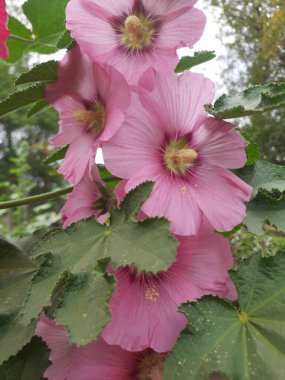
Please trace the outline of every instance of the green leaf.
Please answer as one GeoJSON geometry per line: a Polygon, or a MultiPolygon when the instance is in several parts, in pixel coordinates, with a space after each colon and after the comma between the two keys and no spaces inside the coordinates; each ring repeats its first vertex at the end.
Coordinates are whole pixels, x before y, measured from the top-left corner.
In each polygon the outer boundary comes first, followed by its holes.
{"type": "Polygon", "coordinates": [[[26,50],[30,47],[33,42],[32,32],[23,25],[20,21],[13,17],[14,16],[9,15],[9,19],[8,28],[10,32],[10,36],[7,42],[10,58],[9,56],[8,62],[11,63],[18,61],[23,55],[26,50]]]}
{"type": "Polygon", "coordinates": [[[69,31],[67,30],[66,29],[60,37],[57,43],[57,47],[60,49],[65,49],[69,48],[70,45],[72,45],[74,41],[71,36],[69,31]]]}
{"type": "Polygon", "coordinates": [[[59,306],[56,309],[53,315],[56,322],[67,327],[69,335],[70,341],[74,342],[81,345],[85,345],[97,339],[106,324],[110,318],[109,301],[113,287],[101,273],[93,271],[93,273],[87,273],[69,274],[65,280],[64,293],[59,306]],[[78,325],[78,319],[82,322],[79,330],[78,325]]]}
{"type": "Polygon", "coordinates": [[[283,380],[285,372],[285,285],[284,281],[285,271],[285,254],[281,254],[265,259],[256,254],[240,265],[240,270],[232,275],[239,294],[238,305],[216,298],[208,296],[197,302],[190,303],[181,307],[181,311],[189,318],[189,323],[173,351],[169,356],[165,363],[163,379],[168,380],[178,379],[185,380],[208,380],[210,375],[217,373],[224,373],[229,380],[283,380]]]}
{"type": "Polygon", "coordinates": [[[194,56],[190,56],[182,57],[179,62],[175,70],[176,73],[180,73],[186,70],[188,70],[195,66],[196,66],[211,60],[215,58],[216,56],[215,52],[213,51],[202,51],[200,52],[196,52],[195,51],[194,56]]]}
{"type": "Polygon", "coordinates": [[[249,143],[246,148],[247,160],[247,165],[252,165],[255,161],[260,159],[260,155],[258,146],[252,138],[242,129],[239,130],[241,134],[249,143]]]}
{"type": "Polygon", "coordinates": [[[0,376],[1,380],[44,380],[43,374],[50,364],[49,359],[49,351],[47,345],[38,337],[33,337],[30,343],[27,344],[16,356],[12,357],[0,367],[0,376]]]}
{"type": "Polygon", "coordinates": [[[285,230],[285,220],[284,216],[285,206],[285,168],[284,166],[272,164],[264,161],[256,161],[253,165],[247,166],[240,170],[236,171],[237,175],[246,182],[253,187],[252,199],[247,205],[247,215],[244,223],[252,233],[259,235],[263,233],[264,222],[272,224],[279,230],[285,230]]]}
{"type": "Polygon", "coordinates": [[[30,71],[23,74],[16,80],[15,85],[19,85],[38,82],[52,82],[57,80],[57,76],[58,62],[53,60],[52,61],[48,61],[40,64],[32,68],[30,71]]]}
{"type": "Polygon", "coordinates": [[[31,284],[32,279],[37,269],[36,265],[15,246],[2,238],[0,238],[0,281],[1,287],[0,310],[0,365],[11,356],[16,354],[30,340],[34,330],[34,322],[29,323],[24,328],[21,324],[20,317],[21,308],[24,303],[31,284]]]}
{"type": "Polygon", "coordinates": [[[36,115],[37,115],[46,109],[50,107],[50,104],[45,100],[41,100],[37,102],[31,107],[31,108],[27,114],[27,117],[30,118],[36,115]]]}
{"type": "Polygon", "coordinates": [[[258,193],[259,189],[273,190],[277,189],[284,190],[285,178],[285,166],[277,165],[264,161],[256,161],[254,165],[246,166],[242,169],[236,171],[236,174],[243,180],[254,188],[253,197],[258,193]]]}
{"type": "MultiPolygon", "coordinates": [[[[71,299],[75,300],[76,289],[70,290],[70,277],[73,281],[80,279],[83,283],[83,287],[77,291],[81,293],[83,305],[94,306],[93,315],[95,311],[95,303],[103,305],[102,300],[98,294],[96,300],[92,299],[87,284],[100,283],[101,292],[106,295],[108,291],[108,286],[102,291],[103,280],[94,269],[98,261],[106,260],[110,261],[114,269],[124,266],[133,265],[140,271],[156,272],[167,270],[175,259],[176,255],[177,242],[170,235],[168,222],[163,219],[149,219],[142,222],[137,222],[130,216],[137,213],[141,205],[147,197],[151,189],[150,184],[144,184],[129,194],[119,210],[111,210],[110,225],[100,225],[93,218],[81,221],[64,230],[56,230],[48,234],[35,248],[32,255],[39,263],[40,269],[34,278],[29,296],[24,308],[24,323],[27,324],[39,315],[43,308],[52,306],[52,301],[58,291],[67,292],[68,302],[64,302],[59,308],[74,307],[74,318],[81,319],[83,314],[92,315],[91,310],[87,312],[80,308],[75,311],[76,305],[71,303],[71,299]]],[[[108,312],[101,310],[102,319],[98,318],[98,326],[94,326],[91,322],[86,323],[86,339],[94,340],[96,334],[107,319],[108,312]]],[[[61,315],[61,323],[69,326],[72,338],[76,339],[75,344],[82,344],[72,325],[72,321],[68,318],[69,312],[56,310],[56,316],[61,315]]],[[[113,285],[109,284],[109,288],[113,285]]]]}
{"type": "Polygon", "coordinates": [[[23,6],[23,11],[33,26],[33,30],[36,40],[31,50],[44,54],[50,54],[56,52],[58,49],[57,44],[58,40],[64,31],[65,29],[65,10],[68,0],[27,0],[23,6]]]}
{"type": "Polygon", "coordinates": [[[124,210],[127,219],[128,221],[131,217],[135,218],[142,205],[147,199],[150,193],[152,192],[153,188],[153,183],[151,182],[146,182],[141,185],[141,186],[134,190],[130,192],[129,192],[128,196],[122,201],[121,205],[121,209],[124,210]]]}
{"type": "Polygon", "coordinates": [[[226,119],[236,118],[253,115],[259,113],[271,111],[278,108],[285,107],[285,83],[268,83],[270,84],[250,87],[240,94],[234,95],[223,95],[212,105],[210,104],[205,106],[207,112],[218,118],[226,119]]]}
{"type": "MultiPolygon", "coordinates": [[[[249,231],[257,235],[260,235],[264,233],[263,227],[265,222],[275,226],[279,231],[285,231],[285,192],[277,193],[276,195],[271,193],[264,189],[259,189],[257,195],[248,203],[247,208],[247,215],[244,221],[244,223],[248,228],[249,231]]],[[[283,184],[284,187],[284,181],[283,184]]]]}
{"type": "Polygon", "coordinates": [[[45,99],[45,95],[44,91],[45,87],[42,83],[41,85],[36,85],[28,88],[24,90],[16,92],[11,95],[7,98],[0,102],[0,117],[4,116],[11,112],[18,110],[27,106],[34,103],[45,99]]]}
{"type": "Polygon", "coordinates": [[[52,154],[46,159],[43,162],[44,165],[48,165],[63,159],[65,156],[68,149],[68,146],[64,146],[56,151],[52,154]]]}

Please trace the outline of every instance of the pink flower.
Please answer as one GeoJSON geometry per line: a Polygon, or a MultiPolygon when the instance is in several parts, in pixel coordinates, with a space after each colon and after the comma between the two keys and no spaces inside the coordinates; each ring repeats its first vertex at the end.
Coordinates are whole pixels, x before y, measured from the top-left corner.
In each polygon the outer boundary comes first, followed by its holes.
{"type": "Polygon", "coordinates": [[[198,0],[116,0],[112,1],[94,0],[71,0],[67,7],[67,27],[82,49],[92,60],[100,62],[108,62],[125,75],[130,82],[137,83],[138,78],[146,69],[153,67],[156,71],[166,73],[173,72],[178,62],[176,50],[181,47],[192,47],[200,38],[204,29],[206,18],[203,12],[192,7],[198,0]]]}
{"type": "Polygon", "coordinates": [[[178,312],[178,307],[183,303],[194,300],[208,294],[235,299],[237,295],[236,290],[228,275],[227,271],[232,267],[232,259],[229,241],[221,236],[207,231],[201,235],[189,237],[179,237],[180,244],[176,261],[167,272],[162,272],[156,275],[145,273],[137,273],[134,269],[127,267],[115,271],[110,268],[110,273],[114,275],[117,282],[117,286],[111,300],[111,307],[112,319],[105,328],[102,334],[103,339],[109,344],[118,345],[129,351],[140,351],[149,347],[158,352],[168,352],[173,348],[181,332],[187,324],[186,316],[178,312]]]}
{"type": "Polygon", "coordinates": [[[8,15],[6,9],[5,0],[0,0],[0,58],[8,59],[9,58],[9,54],[8,49],[6,45],[6,42],[10,34],[7,27],[8,19],[8,15]]]}
{"type": "Polygon", "coordinates": [[[130,102],[130,89],[124,77],[112,67],[108,66],[101,67],[93,62],[76,47],[70,51],[59,65],[58,80],[47,87],[46,94],[48,101],[56,108],[60,115],[60,129],[58,134],[51,139],[51,143],[57,147],[69,145],[67,153],[59,171],[69,182],[76,184],[81,180],[87,169],[89,174],[94,163],[97,149],[104,142],[109,140],[118,130],[124,122],[125,114],[130,102]]]}
{"type": "Polygon", "coordinates": [[[252,188],[228,170],[243,167],[246,162],[245,146],[247,142],[235,129],[234,125],[208,116],[203,105],[212,101],[214,96],[214,84],[202,75],[188,72],[180,76],[170,75],[166,77],[149,70],[145,73],[140,82],[145,89],[140,90],[140,106],[135,94],[123,127],[114,138],[104,145],[103,152],[106,165],[113,174],[128,181],[125,188],[126,193],[147,180],[155,182],[154,190],[149,198],[143,205],[142,210],[149,217],[165,217],[171,221],[171,232],[180,235],[197,234],[201,226],[203,213],[217,231],[230,230],[244,219],[246,209],[244,203],[249,200],[252,188]]]}
{"type": "MultiPolygon", "coordinates": [[[[108,216],[109,209],[104,208],[108,205],[99,202],[105,194],[102,193],[102,191],[106,193],[108,191],[101,179],[97,166],[94,165],[91,172],[91,176],[86,173],[79,183],[75,185],[73,191],[68,197],[67,201],[61,211],[64,219],[64,228],[68,227],[73,223],[77,222],[78,220],[85,219],[94,215],[100,223],[104,224],[108,216]]],[[[105,202],[109,202],[107,198],[105,202]]]]}
{"type": "Polygon", "coordinates": [[[157,380],[162,380],[162,365],[164,355],[157,354],[151,350],[145,350],[144,352],[134,353],[122,350],[119,346],[111,346],[106,343],[100,338],[94,343],[87,346],[78,347],[69,343],[66,331],[63,327],[56,325],[53,321],[42,315],[37,325],[36,331],[36,335],[40,336],[47,344],[51,351],[50,358],[52,364],[46,371],[44,376],[49,380],[136,380],[150,378],[157,380]]]}

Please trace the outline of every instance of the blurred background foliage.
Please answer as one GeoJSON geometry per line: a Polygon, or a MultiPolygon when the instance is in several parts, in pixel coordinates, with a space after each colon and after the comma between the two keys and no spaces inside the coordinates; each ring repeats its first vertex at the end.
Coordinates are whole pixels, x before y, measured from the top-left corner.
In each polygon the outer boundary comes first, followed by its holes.
{"type": "MultiPolygon", "coordinates": [[[[219,74],[224,88],[233,93],[253,84],[262,84],[275,80],[285,80],[285,0],[204,0],[210,12],[217,16],[216,23],[218,27],[217,37],[228,50],[223,63],[224,70],[219,74]]],[[[56,164],[48,166],[42,165],[43,161],[52,149],[47,142],[48,138],[57,131],[57,115],[55,111],[48,109],[28,120],[25,110],[13,113],[0,120],[0,201],[20,198],[53,190],[64,186],[64,182],[56,172],[56,164]]],[[[242,126],[259,145],[262,158],[274,163],[285,164],[285,108],[271,113],[263,114],[246,119],[242,126]]],[[[20,236],[29,234],[36,230],[60,221],[59,210],[65,199],[59,199],[47,203],[7,210],[0,210],[0,234],[8,236],[20,236]]],[[[262,237],[255,237],[242,229],[231,238],[236,262],[259,250],[267,256],[281,248],[285,249],[284,236],[271,231],[262,237]]],[[[14,83],[16,76],[42,60],[39,54],[29,53],[16,63],[8,65],[0,60],[0,99],[4,98],[15,90],[14,83]]],[[[8,1],[10,12],[24,22],[18,3],[8,1]]]]}
{"type": "MultiPolygon", "coordinates": [[[[219,38],[227,48],[227,54],[225,58],[225,68],[222,77],[228,91],[235,92],[250,85],[263,84],[273,81],[285,80],[285,0],[207,0],[217,16],[217,25],[219,25],[219,38]]],[[[251,136],[257,143],[260,149],[262,158],[277,164],[285,164],[285,108],[266,114],[261,114],[250,118],[244,127],[251,136]]]]}

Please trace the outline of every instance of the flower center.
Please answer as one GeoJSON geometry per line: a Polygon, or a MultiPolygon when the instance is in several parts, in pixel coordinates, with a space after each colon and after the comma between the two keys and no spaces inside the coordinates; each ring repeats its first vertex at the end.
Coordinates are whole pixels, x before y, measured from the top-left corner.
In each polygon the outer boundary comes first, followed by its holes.
{"type": "Polygon", "coordinates": [[[73,113],[73,119],[78,122],[82,123],[87,124],[89,129],[93,129],[94,130],[96,134],[100,134],[104,129],[105,128],[106,116],[105,107],[103,103],[98,101],[94,104],[92,104],[87,108],[89,109],[79,109],[74,112],[73,113]]]}
{"type": "Polygon", "coordinates": [[[137,378],[140,380],[162,380],[163,362],[163,355],[154,352],[150,352],[144,357],[139,366],[137,372],[137,378]]]}
{"type": "Polygon", "coordinates": [[[153,36],[155,32],[154,25],[153,27],[153,22],[143,15],[138,16],[134,15],[129,15],[125,20],[124,24],[121,28],[121,38],[122,42],[127,48],[136,49],[142,49],[146,47],[151,44],[153,36]]]}
{"type": "Polygon", "coordinates": [[[188,142],[185,138],[180,140],[171,140],[167,145],[165,149],[164,156],[164,163],[167,168],[172,172],[179,175],[185,175],[187,171],[193,164],[198,157],[198,153],[193,149],[189,148],[188,142]]]}

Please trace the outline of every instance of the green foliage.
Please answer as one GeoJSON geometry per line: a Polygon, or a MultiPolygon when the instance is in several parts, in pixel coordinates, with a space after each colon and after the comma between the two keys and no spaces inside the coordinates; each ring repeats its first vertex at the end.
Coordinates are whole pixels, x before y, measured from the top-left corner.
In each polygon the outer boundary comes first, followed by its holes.
{"type": "Polygon", "coordinates": [[[285,83],[272,83],[265,85],[261,85],[250,87],[238,95],[223,95],[212,105],[207,105],[206,109],[209,113],[218,118],[225,119],[237,118],[252,115],[258,113],[271,111],[278,108],[285,107],[285,83]]]}
{"type": "Polygon", "coordinates": [[[45,99],[45,95],[44,91],[45,87],[43,84],[39,84],[20,91],[14,93],[0,103],[0,118],[10,113],[23,108],[27,106],[37,102],[45,99]]]}
{"type": "Polygon", "coordinates": [[[68,146],[65,146],[57,150],[45,159],[43,163],[45,165],[49,165],[58,161],[64,159],[65,156],[68,148],[68,146]]]}
{"type": "Polygon", "coordinates": [[[58,41],[61,37],[65,30],[65,10],[68,0],[27,0],[22,7],[24,13],[32,26],[32,30],[30,30],[13,17],[9,22],[9,30],[11,31],[11,35],[8,41],[8,47],[11,54],[9,62],[15,62],[21,58],[25,54],[31,52],[37,52],[43,54],[50,54],[54,53],[59,49],[57,45],[58,41]]]}
{"type": "Polygon", "coordinates": [[[194,52],[194,56],[186,56],[181,58],[175,70],[176,73],[180,73],[186,70],[188,70],[195,66],[196,66],[211,60],[215,58],[216,56],[215,52],[213,51],[202,51],[200,52],[194,52]]]}
{"type": "Polygon", "coordinates": [[[0,367],[0,376],[1,380],[44,380],[42,373],[43,374],[50,364],[48,357],[49,357],[49,351],[45,343],[38,337],[33,337],[32,339],[16,356],[12,357],[0,367]]]}
{"type": "Polygon", "coordinates": [[[53,60],[52,61],[48,61],[37,65],[34,67],[29,71],[21,75],[16,81],[16,85],[28,84],[38,82],[52,82],[57,80],[57,76],[58,62],[53,60]]]}
{"type": "MultiPolygon", "coordinates": [[[[237,87],[268,83],[276,80],[284,82],[285,78],[285,4],[284,0],[241,0],[207,0],[218,9],[216,13],[214,7],[209,11],[218,16],[217,23],[220,27],[219,36],[227,50],[222,76],[224,85],[226,85],[229,91],[236,91],[237,87]]],[[[259,147],[262,159],[277,163],[285,163],[285,136],[284,131],[285,109],[281,108],[271,113],[252,115],[247,123],[246,128],[251,137],[255,140],[259,147]]]]}
{"type": "Polygon", "coordinates": [[[247,166],[237,172],[240,178],[253,187],[253,192],[251,201],[247,205],[247,216],[244,222],[250,231],[259,235],[263,233],[263,227],[265,222],[274,225],[279,230],[285,231],[285,221],[284,217],[285,207],[285,167],[268,163],[263,161],[256,161],[254,165],[247,166]]]}
{"type": "Polygon", "coordinates": [[[247,165],[252,165],[255,161],[260,159],[260,155],[258,146],[250,136],[242,129],[240,129],[240,132],[243,137],[248,141],[248,144],[246,148],[247,160],[247,165]]]}
{"type": "Polygon", "coordinates": [[[136,222],[133,217],[147,197],[152,187],[148,182],[130,193],[121,205],[120,210],[112,210],[109,225],[100,225],[93,219],[83,220],[64,230],[56,230],[49,234],[34,248],[32,255],[38,264],[39,269],[33,280],[29,296],[23,310],[23,318],[25,325],[38,316],[43,308],[50,307],[56,321],[68,327],[71,339],[77,344],[87,344],[96,338],[109,317],[108,304],[103,302],[102,298],[111,292],[112,284],[101,274],[96,262],[104,260],[111,261],[112,267],[117,268],[128,265],[133,265],[140,271],[149,271],[156,273],[167,269],[175,259],[177,243],[168,233],[168,221],[161,219],[149,219],[143,222],[136,222]],[[82,336],[76,330],[76,322],[83,317],[86,321],[82,336]],[[78,302],[87,309],[78,308],[78,302]],[[99,316],[94,320],[93,315],[99,316]],[[80,295],[80,302],[76,296],[80,295]]]}
{"type": "Polygon", "coordinates": [[[189,323],[173,351],[166,360],[163,379],[168,380],[176,379],[187,380],[208,380],[210,375],[219,373],[225,375],[228,380],[266,380],[270,379],[283,380],[285,371],[285,331],[282,317],[285,311],[284,299],[285,293],[284,279],[285,273],[285,255],[281,254],[266,259],[256,255],[241,264],[238,272],[232,274],[239,293],[238,305],[216,298],[208,296],[197,302],[184,305],[180,309],[189,319],[189,323]]]}
{"type": "Polygon", "coordinates": [[[35,322],[32,321],[24,327],[21,323],[21,309],[24,303],[31,284],[32,279],[37,269],[36,265],[15,246],[0,237],[0,278],[1,288],[0,311],[0,365],[11,356],[16,354],[23,346],[29,342],[33,334],[35,322]]]}

